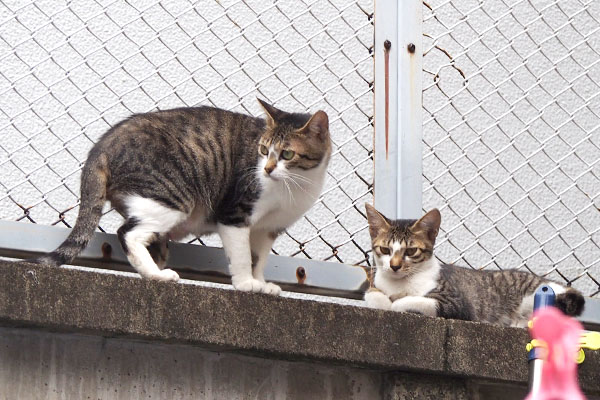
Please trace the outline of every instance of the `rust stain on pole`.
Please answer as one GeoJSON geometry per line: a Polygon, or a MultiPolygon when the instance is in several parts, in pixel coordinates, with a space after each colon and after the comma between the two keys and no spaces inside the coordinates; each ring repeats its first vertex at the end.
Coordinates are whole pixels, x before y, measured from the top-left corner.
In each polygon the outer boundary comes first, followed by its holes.
{"type": "Polygon", "coordinates": [[[391,42],[389,40],[385,40],[384,45],[384,49],[385,81],[385,140],[386,156],[386,160],[388,159],[389,141],[389,55],[391,46],[391,42]]]}

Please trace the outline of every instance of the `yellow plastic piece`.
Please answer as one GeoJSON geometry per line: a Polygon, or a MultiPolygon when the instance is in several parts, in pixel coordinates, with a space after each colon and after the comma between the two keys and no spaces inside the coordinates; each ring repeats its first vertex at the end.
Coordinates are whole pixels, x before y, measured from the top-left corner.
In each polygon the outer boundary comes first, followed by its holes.
{"type": "Polygon", "coordinates": [[[585,354],[583,350],[584,349],[579,349],[579,350],[576,355],[575,360],[577,363],[578,364],[582,364],[585,359],[585,354]]]}
{"type": "MultiPolygon", "coordinates": [[[[585,359],[585,354],[583,349],[598,350],[600,349],[600,332],[585,331],[585,332],[581,334],[579,343],[580,347],[578,351],[575,356],[575,361],[579,364],[583,363],[585,359]]],[[[532,339],[531,342],[527,343],[526,349],[529,353],[533,348],[542,347],[547,347],[546,343],[538,339],[532,339]]],[[[529,321],[528,324],[531,329],[534,321],[529,321]]]]}
{"type": "Polygon", "coordinates": [[[537,339],[532,339],[531,342],[527,343],[526,348],[527,351],[531,351],[534,347],[546,347],[546,343],[544,341],[537,339]]]}
{"type": "Polygon", "coordinates": [[[600,350],[600,332],[587,332],[587,331],[581,335],[579,344],[581,348],[584,348],[594,350],[600,350]]]}
{"type": "MultiPolygon", "coordinates": [[[[533,339],[528,343],[526,345],[526,349],[529,353],[533,348],[543,347],[541,348],[546,348],[547,346],[545,342],[541,340],[537,339],[533,339]]],[[[579,348],[576,354],[575,355],[575,361],[579,364],[583,363],[585,359],[585,354],[583,350],[583,348],[579,348]]],[[[596,339],[596,335],[591,335],[594,336],[592,340],[600,339],[600,334],[596,339]]],[[[598,333],[596,332],[589,332],[592,333],[598,333]]],[[[583,347],[585,346],[580,346],[583,347]]]]}

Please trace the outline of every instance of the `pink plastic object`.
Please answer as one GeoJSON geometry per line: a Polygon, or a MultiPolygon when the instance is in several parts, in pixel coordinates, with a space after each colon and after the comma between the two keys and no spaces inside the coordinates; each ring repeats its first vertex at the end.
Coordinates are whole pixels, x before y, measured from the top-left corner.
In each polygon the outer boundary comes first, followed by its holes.
{"type": "Polygon", "coordinates": [[[579,387],[577,379],[577,367],[575,356],[578,350],[579,337],[583,328],[578,321],[565,315],[554,307],[546,307],[534,312],[534,323],[530,331],[531,337],[540,340],[547,344],[543,355],[544,362],[542,367],[541,380],[538,390],[530,392],[525,400],[586,400],[579,387]]]}

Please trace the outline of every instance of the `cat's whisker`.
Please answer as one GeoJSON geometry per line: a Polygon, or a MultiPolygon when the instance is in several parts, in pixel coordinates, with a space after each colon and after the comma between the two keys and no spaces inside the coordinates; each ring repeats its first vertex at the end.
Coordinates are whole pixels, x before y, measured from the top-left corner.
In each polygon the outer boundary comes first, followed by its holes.
{"type": "Polygon", "coordinates": [[[282,179],[282,182],[286,190],[286,193],[288,198],[288,202],[292,203],[291,202],[290,189],[288,184],[285,179],[282,179]]]}
{"type": "Polygon", "coordinates": [[[296,198],[294,196],[294,192],[292,190],[291,186],[289,184],[288,182],[288,186],[290,190],[290,191],[293,201],[294,206],[296,203],[296,198]]]}
{"type": "Polygon", "coordinates": [[[303,182],[307,183],[308,184],[312,184],[315,182],[303,175],[295,173],[288,171],[288,175],[291,177],[298,179],[303,182]]]}
{"type": "Polygon", "coordinates": [[[287,178],[286,176],[286,181],[288,181],[292,183],[298,187],[299,189],[304,190],[293,177],[289,176],[287,178]]]}
{"type": "Polygon", "coordinates": [[[291,175],[296,177],[300,177],[306,179],[308,181],[312,181],[309,178],[302,174],[301,174],[291,171],[288,170],[287,172],[291,175]]]}
{"type": "Polygon", "coordinates": [[[289,184],[285,179],[284,181],[286,186],[289,194],[290,200],[290,202],[294,205],[296,204],[295,197],[294,199],[293,193],[289,184]]]}
{"type": "Polygon", "coordinates": [[[310,193],[296,181],[293,177],[289,176],[289,181],[294,184],[301,190],[305,193],[310,195],[310,193]]]}

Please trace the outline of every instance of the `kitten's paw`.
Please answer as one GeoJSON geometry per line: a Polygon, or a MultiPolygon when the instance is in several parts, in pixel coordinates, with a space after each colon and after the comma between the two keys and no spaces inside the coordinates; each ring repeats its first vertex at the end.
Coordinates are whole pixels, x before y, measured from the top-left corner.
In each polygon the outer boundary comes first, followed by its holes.
{"type": "Polygon", "coordinates": [[[415,296],[408,296],[395,300],[391,306],[391,311],[402,312],[408,312],[421,314],[429,316],[437,316],[437,300],[430,298],[415,296]]]}
{"type": "Polygon", "coordinates": [[[179,280],[180,278],[178,274],[174,270],[170,269],[164,269],[159,272],[151,276],[150,278],[154,280],[167,281],[171,281],[175,282],[179,280]]]}
{"type": "Polygon", "coordinates": [[[267,283],[266,282],[263,290],[263,294],[264,293],[272,295],[277,296],[281,293],[281,289],[280,286],[277,285],[270,282],[267,283]]]}
{"type": "Polygon", "coordinates": [[[232,283],[235,289],[237,290],[249,292],[260,292],[264,291],[265,283],[253,278],[244,278],[240,279],[236,277],[232,277],[232,283]]]}
{"type": "Polygon", "coordinates": [[[390,309],[395,312],[405,312],[405,308],[402,303],[397,300],[391,304],[391,305],[390,309]]]}
{"type": "Polygon", "coordinates": [[[387,295],[380,291],[370,291],[365,294],[365,300],[368,307],[377,309],[388,310],[393,306],[391,301],[387,295]]]}

